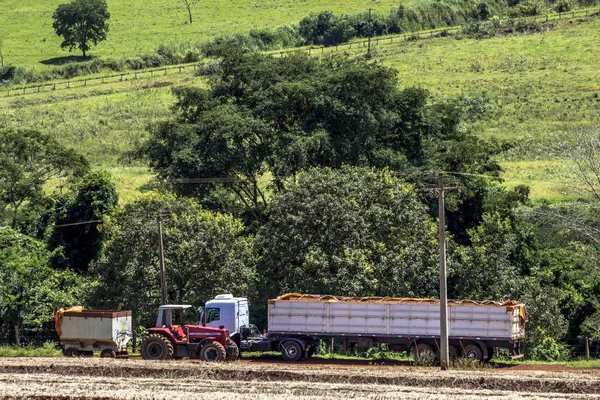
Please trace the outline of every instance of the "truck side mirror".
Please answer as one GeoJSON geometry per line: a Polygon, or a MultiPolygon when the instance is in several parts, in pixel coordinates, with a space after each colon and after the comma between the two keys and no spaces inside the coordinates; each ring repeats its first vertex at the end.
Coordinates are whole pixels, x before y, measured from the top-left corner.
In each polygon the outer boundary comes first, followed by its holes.
{"type": "Polygon", "coordinates": [[[199,325],[206,326],[206,315],[204,307],[200,307],[199,320],[199,325]]]}

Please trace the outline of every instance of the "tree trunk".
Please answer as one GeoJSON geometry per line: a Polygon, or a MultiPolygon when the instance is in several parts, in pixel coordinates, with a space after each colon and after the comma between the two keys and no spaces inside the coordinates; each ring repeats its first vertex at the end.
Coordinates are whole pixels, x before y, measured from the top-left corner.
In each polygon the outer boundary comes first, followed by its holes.
{"type": "Polygon", "coordinates": [[[83,54],[83,58],[87,57],[86,56],[86,50],[84,49],[82,49],[83,54]]]}
{"type": "Polygon", "coordinates": [[[188,7],[189,21],[191,25],[192,23],[192,15],[190,7],[188,7]]]}

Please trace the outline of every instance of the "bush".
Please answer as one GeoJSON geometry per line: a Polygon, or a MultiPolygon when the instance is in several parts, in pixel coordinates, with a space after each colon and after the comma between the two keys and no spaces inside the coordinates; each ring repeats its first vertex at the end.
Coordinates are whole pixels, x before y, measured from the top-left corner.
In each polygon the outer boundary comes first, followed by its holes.
{"type": "Polygon", "coordinates": [[[436,355],[432,352],[424,352],[422,353],[413,355],[413,365],[416,366],[421,366],[430,367],[435,365],[437,361],[437,359],[436,355]]]}
{"type": "Polygon", "coordinates": [[[530,359],[537,361],[544,361],[548,362],[555,361],[567,361],[571,358],[570,349],[565,344],[558,342],[552,337],[547,335],[543,330],[544,329],[538,327],[538,333],[541,337],[541,340],[530,350],[530,359]]]}

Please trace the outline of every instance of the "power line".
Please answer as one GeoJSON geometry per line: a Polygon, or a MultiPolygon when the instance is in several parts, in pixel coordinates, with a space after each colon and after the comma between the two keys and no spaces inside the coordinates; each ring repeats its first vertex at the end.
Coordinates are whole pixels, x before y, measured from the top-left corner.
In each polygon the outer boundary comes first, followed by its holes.
{"type": "Polygon", "coordinates": [[[88,224],[96,223],[100,223],[103,221],[101,220],[89,220],[91,221],[86,221],[71,223],[56,225],[53,227],[57,228],[64,227],[81,225],[88,224]]]}

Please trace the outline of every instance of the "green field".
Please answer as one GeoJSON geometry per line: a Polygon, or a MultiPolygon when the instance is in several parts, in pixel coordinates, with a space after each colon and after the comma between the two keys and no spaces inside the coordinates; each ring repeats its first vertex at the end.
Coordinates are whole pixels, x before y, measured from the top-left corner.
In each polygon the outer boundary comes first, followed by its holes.
{"type": "MultiPolygon", "coordinates": [[[[479,100],[486,110],[481,117],[465,121],[465,127],[483,138],[514,141],[517,147],[499,157],[507,185],[526,184],[531,186],[533,198],[561,199],[572,197],[574,193],[555,172],[562,169],[561,161],[549,159],[544,148],[554,135],[600,124],[600,72],[597,61],[600,45],[596,39],[600,26],[600,19],[591,19],[585,22],[564,22],[555,29],[547,33],[479,40],[450,37],[426,39],[413,42],[396,41],[374,44],[380,61],[399,70],[399,85],[403,87],[416,85],[430,90],[435,99],[444,100],[465,96],[479,100]]],[[[0,96],[0,125],[36,128],[56,135],[61,141],[78,149],[97,167],[105,169],[114,174],[123,200],[128,201],[151,176],[146,167],[139,162],[128,163],[123,155],[142,139],[148,125],[172,115],[169,108],[174,99],[169,87],[157,87],[157,83],[170,82],[174,84],[203,84],[203,79],[194,77],[190,71],[123,82],[118,82],[9,97],[0,96]]],[[[349,52],[352,57],[364,52],[365,48],[354,46],[349,52]]]]}
{"type": "MultiPolygon", "coordinates": [[[[186,11],[180,0],[127,1],[107,0],[109,11],[111,15],[109,35],[107,39],[89,52],[91,56],[123,58],[154,53],[160,44],[198,43],[221,33],[246,32],[252,28],[264,26],[272,27],[297,22],[311,12],[329,10],[339,13],[363,12],[370,7],[376,11],[387,12],[400,4],[401,0],[226,0],[201,1],[193,9],[194,22],[189,24],[186,11]]],[[[70,60],[68,56],[80,56],[79,52],[70,53],[60,49],[61,40],[54,32],[52,25],[52,15],[57,6],[68,0],[43,0],[35,1],[1,0],[0,5],[0,38],[5,42],[3,51],[6,64],[42,68],[70,60]]]]}

